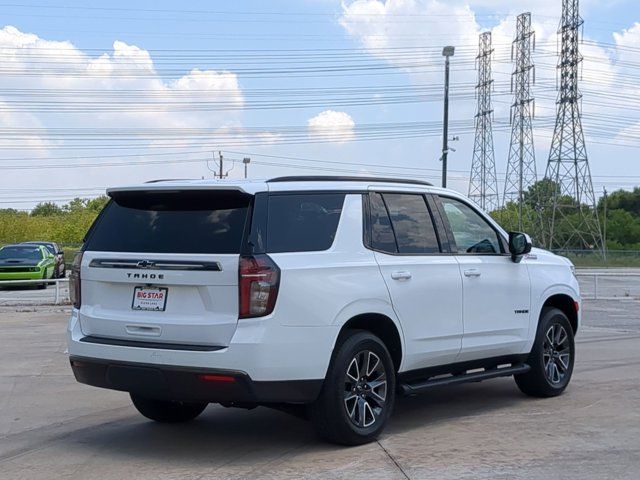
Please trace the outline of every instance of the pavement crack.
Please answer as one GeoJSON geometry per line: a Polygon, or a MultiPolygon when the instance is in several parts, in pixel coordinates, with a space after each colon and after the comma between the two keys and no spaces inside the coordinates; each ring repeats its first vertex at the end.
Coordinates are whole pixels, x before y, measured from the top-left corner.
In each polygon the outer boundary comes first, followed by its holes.
{"type": "Polygon", "coordinates": [[[378,439],[376,442],[385,453],[388,458],[392,461],[397,468],[407,480],[411,480],[409,476],[398,462],[381,443],[378,439]]]}

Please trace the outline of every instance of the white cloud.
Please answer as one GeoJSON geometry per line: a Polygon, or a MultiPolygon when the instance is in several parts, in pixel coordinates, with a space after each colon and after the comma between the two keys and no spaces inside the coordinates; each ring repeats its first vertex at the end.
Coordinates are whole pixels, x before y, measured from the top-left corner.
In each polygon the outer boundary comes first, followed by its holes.
{"type": "MultiPolygon", "coordinates": [[[[382,58],[412,74],[418,81],[431,81],[442,76],[441,48],[445,45],[466,46],[456,52],[457,57],[465,56],[465,62],[471,62],[475,56],[472,45],[477,45],[480,28],[473,12],[468,5],[430,0],[357,0],[352,2],[342,2],[343,13],[339,21],[349,34],[358,40],[372,55],[382,58]],[[397,54],[398,48],[407,48],[416,49],[410,56],[397,54]]],[[[468,81],[472,76],[464,74],[468,81]]]]}
{"type": "Polygon", "coordinates": [[[327,139],[337,143],[343,143],[353,139],[355,135],[354,133],[355,123],[351,116],[345,112],[330,110],[326,110],[308,120],[308,125],[309,133],[316,137],[327,139]]]}
{"type": "MultiPolygon", "coordinates": [[[[0,55],[3,59],[3,74],[0,78],[0,91],[7,92],[6,96],[0,95],[0,126],[23,135],[20,140],[2,140],[2,153],[5,158],[48,158],[104,154],[131,153],[121,150],[83,150],[87,143],[114,145],[125,143],[121,139],[100,134],[111,129],[124,130],[127,138],[133,138],[139,153],[162,142],[163,147],[176,145],[183,150],[206,150],[199,146],[210,131],[213,136],[227,126],[239,127],[244,99],[237,75],[232,72],[195,69],[180,74],[173,65],[155,66],[151,53],[137,46],[114,40],[112,51],[90,56],[69,42],[50,41],[8,25],[0,29],[0,55]],[[137,138],[129,132],[139,129],[152,132],[160,128],[196,129],[203,134],[194,137],[156,135],[137,138]],[[86,129],[95,135],[91,143],[51,135],[57,129],[86,129]],[[217,103],[228,107],[226,111],[216,110],[217,103]],[[11,91],[23,91],[17,97],[11,91]],[[52,104],[56,108],[42,108],[52,104]],[[59,149],[73,146],[73,150],[59,149]]],[[[106,185],[122,182],[121,169],[64,170],[68,184],[91,185],[106,185]]],[[[189,168],[198,175],[207,169],[203,161],[202,165],[162,166],[162,175],[190,175],[183,170],[189,168]]],[[[128,181],[145,180],[156,174],[143,167],[129,168],[128,181]]],[[[3,184],[9,185],[21,179],[22,185],[26,181],[20,170],[8,170],[3,175],[3,184]]],[[[29,182],[42,184],[50,179],[51,172],[30,170],[29,182]]],[[[135,157],[136,162],[146,157],[135,157]]]]}
{"type": "MultiPolygon", "coordinates": [[[[165,81],[157,71],[149,51],[118,41],[113,42],[113,51],[92,58],[70,43],[44,40],[33,34],[22,32],[9,25],[0,30],[0,52],[4,60],[3,68],[13,73],[0,79],[0,85],[5,88],[51,89],[48,95],[60,94],[59,99],[67,99],[72,106],[74,100],[93,101],[92,109],[71,114],[59,114],[55,123],[67,126],[113,127],[154,127],[189,126],[213,129],[237,120],[238,114],[207,111],[194,113],[187,108],[203,101],[220,101],[233,107],[242,107],[244,99],[235,73],[224,71],[220,72],[195,68],[171,81],[165,81]],[[125,90],[125,96],[111,103],[100,95],[125,90]]],[[[113,99],[113,94],[105,98],[113,99]]]]}

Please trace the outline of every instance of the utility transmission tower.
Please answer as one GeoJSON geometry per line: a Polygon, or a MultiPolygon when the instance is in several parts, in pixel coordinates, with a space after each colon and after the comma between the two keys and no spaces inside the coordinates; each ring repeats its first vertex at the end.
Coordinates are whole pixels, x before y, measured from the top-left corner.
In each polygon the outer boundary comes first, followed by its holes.
{"type": "Polygon", "coordinates": [[[535,82],[535,72],[531,56],[532,48],[535,49],[535,35],[531,27],[531,13],[522,13],[517,18],[516,35],[512,45],[512,58],[514,65],[511,87],[514,94],[514,102],[511,108],[511,137],[503,198],[503,204],[516,203],[518,208],[518,229],[523,232],[525,223],[529,229],[534,226],[533,212],[524,206],[524,193],[537,181],[534,144],[532,126],[532,118],[535,103],[531,95],[530,85],[535,82]]]}
{"type": "Polygon", "coordinates": [[[603,242],[596,206],[596,200],[591,177],[581,120],[580,103],[581,95],[578,88],[579,66],[583,58],[578,49],[580,28],[584,22],[579,13],[579,0],[563,0],[562,15],[558,32],[561,38],[561,50],[557,68],[560,72],[560,87],[557,102],[557,117],[545,177],[552,182],[549,235],[546,243],[549,248],[572,248],[602,250],[603,242]]]}
{"type": "Polygon", "coordinates": [[[491,59],[493,51],[491,37],[491,32],[483,32],[479,38],[479,51],[476,61],[476,67],[478,71],[478,82],[476,87],[477,105],[477,110],[475,118],[475,140],[469,187],[469,197],[484,210],[489,211],[495,210],[499,204],[492,129],[492,118],[493,112],[491,98],[491,91],[493,83],[491,65],[491,59]]]}

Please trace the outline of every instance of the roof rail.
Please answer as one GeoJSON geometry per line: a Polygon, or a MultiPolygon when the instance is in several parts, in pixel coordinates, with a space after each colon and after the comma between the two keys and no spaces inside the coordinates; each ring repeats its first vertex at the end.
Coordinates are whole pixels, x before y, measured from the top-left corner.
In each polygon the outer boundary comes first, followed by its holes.
{"type": "Polygon", "coordinates": [[[297,181],[352,181],[375,182],[398,183],[422,185],[429,186],[433,186],[433,184],[429,182],[412,179],[386,178],[384,177],[370,177],[348,176],[284,176],[282,177],[278,177],[267,180],[267,183],[292,182],[297,181]]]}
{"type": "Polygon", "coordinates": [[[174,178],[170,178],[166,179],[158,179],[150,180],[143,183],[147,184],[160,183],[164,182],[175,181],[183,181],[194,180],[194,179],[174,178]]]}

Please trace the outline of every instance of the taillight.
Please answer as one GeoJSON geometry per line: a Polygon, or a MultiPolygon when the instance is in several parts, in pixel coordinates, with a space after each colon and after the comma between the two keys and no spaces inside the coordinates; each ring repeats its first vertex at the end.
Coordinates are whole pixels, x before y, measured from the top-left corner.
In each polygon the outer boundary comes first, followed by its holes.
{"type": "Polygon", "coordinates": [[[239,318],[247,318],[263,316],[270,314],[274,308],[278,292],[280,274],[280,270],[269,256],[263,254],[252,256],[241,256],[239,266],[239,318]]]}
{"type": "Polygon", "coordinates": [[[69,276],[69,289],[70,299],[72,303],[75,308],[79,309],[81,305],[81,275],[80,275],[83,252],[81,251],[75,255],[70,275],[69,276]]]}

